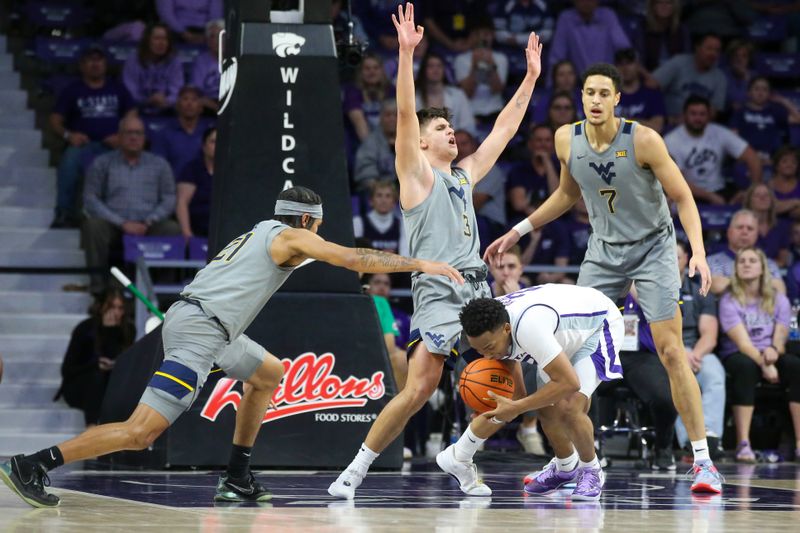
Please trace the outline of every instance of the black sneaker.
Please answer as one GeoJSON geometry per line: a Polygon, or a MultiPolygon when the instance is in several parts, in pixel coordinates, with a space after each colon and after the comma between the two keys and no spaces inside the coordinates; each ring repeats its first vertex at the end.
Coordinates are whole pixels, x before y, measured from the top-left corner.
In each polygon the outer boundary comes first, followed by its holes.
{"type": "Polygon", "coordinates": [[[725,452],[721,445],[719,437],[707,436],[707,442],[709,450],[709,454],[712,461],[717,462],[725,457],[725,452]]]}
{"type": "Polygon", "coordinates": [[[262,485],[256,481],[254,476],[251,471],[248,478],[242,480],[230,479],[226,473],[220,476],[215,495],[214,500],[218,502],[261,502],[268,501],[272,498],[272,494],[262,485]]]}
{"type": "Polygon", "coordinates": [[[676,467],[674,457],[671,451],[666,449],[657,449],[651,465],[653,471],[676,472],[676,467]]]}
{"type": "Polygon", "coordinates": [[[0,464],[0,478],[9,488],[20,496],[24,501],[32,506],[41,508],[48,507],[57,507],[61,500],[55,495],[45,492],[44,487],[51,484],[45,468],[41,464],[26,460],[22,454],[13,457],[8,461],[0,464]]]}

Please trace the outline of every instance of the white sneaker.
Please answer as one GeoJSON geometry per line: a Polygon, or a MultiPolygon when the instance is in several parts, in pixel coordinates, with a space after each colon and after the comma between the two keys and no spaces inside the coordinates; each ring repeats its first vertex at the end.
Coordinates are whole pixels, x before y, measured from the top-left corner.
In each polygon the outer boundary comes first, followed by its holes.
{"type": "Polygon", "coordinates": [[[455,444],[452,444],[436,456],[437,465],[444,471],[452,476],[459,482],[460,488],[464,493],[470,496],[490,496],[492,493],[491,489],[478,477],[476,466],[472,461],[464,462],[456,460],[455,455],[455,444]]]}
{"type": "Polygon", "coordinates": [[[361,484],[365,476],[366,475],[352,468],[348,468],[340,474],[336,480],[328,487],[328,493],[332,496],[341,498],[352,499],[354,498],[355,489],[361,484]]]}
{"type": "Polygon", "coordinates": [[[520,427],[516,434],[517,439],[523,447],[524,451],[535,455],[543,456],[547,456],[542,436],[537,432],[523,433],[520,427]]]}

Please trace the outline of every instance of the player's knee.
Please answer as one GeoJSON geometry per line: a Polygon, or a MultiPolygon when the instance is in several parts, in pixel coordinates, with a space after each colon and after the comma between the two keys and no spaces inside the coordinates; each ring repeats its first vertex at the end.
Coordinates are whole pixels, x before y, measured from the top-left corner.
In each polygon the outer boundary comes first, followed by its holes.
{"type": "Polygon", "coordinates": [[[415,412],[419,410],[432,395],[436,388],[436,384],[431,385],[430,383],[422,381],[424,382],[407,383],[400,395],[405,398],[410,408],[415,412]]]}
{"type": "Polygon", "coordinates": [[[666,369],[670,374],[673,370],[677,370],[683,366],[688,365],[686,358],[686,351],[677,343],[671,343],[669,344],[665,344],[659,351],[659,358],[666,369]]]}
{"type": "Polygon", "coordinates": [[[258,390],[273,390],[278,386],[285,373],[285,368],[280,362],[276,361],[267,360],[247,382],[258,390]]]}
{"type": "Polygon", "coordinates": [[[142,425],[127,423],[125,428],[127,443],[126,449],[135,450],[142,450],[150,447],[160,435],[161,431],[142,425]]]}

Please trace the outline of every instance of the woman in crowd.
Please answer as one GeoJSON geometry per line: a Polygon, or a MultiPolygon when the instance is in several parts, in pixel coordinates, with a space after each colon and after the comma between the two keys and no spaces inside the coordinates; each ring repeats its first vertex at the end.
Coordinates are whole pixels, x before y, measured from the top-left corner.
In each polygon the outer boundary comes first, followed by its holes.
{"type": "Polygon", "coordinates": [[[800,360],[797,356],[786,352],[786,343],[790,318],[790,305],[787,297],[773,288],[765,254],[756,248],[744,248],[737,253],[734,273],[730,287],[720,300],[719,309],[720,326],[726,335],[722,340],[720,353],[730,380],[728,394],[733,410],[738,445],[735,459],[741,462],[755,462],[756,458],[749,441],[750,428],[754,409],[755,389],[759,382],[780,383],[788,389],[789,407],[796,437],[795,458],[800,460],[800,360]]]}
{"type": "Polygon", "coordinates": [[[559,127],[574,122],[578,120],[576,109],[572,96],[567,91],[560,91],[555,93],[550,101],[547,112],[547,117],[545,124],[549,126],[552,131],[557,131],[559,127]]]}
{"type": "Polygon", "coordinates": [[[642,60],[643,65],[646,69],[651,71],[657,68],[665,59],[690,50],[690,39],[688,29],[681,24],[681,0],[647,0],[646,13],[642,30],[637,39],[636,48],[643,51],[642,60]]]}
{"type": "Polygon", "coordinates": [[[776,207],[778,215],[791,217],[796,220],[800,219],[800,178],[798,174],[798,163],[800,158],[797,149],[791,146],[784,146],[775,152],[773,156],[773,176],[768,184],[774,192],[777,202],[776,207]]]}
{"type": "Polygon", "coordinates": [[[581,100],[581,89],[579,83],[578,74],[573,63],[569,60],[561,60],[552,67],[550,78],[551,86],[543,89],[538,89],[534,92],[530,105],[532,109],[532,119],[535,124],[541,124],[547,120],[547,113],[555,94],[565,92],[572,96],[574,108],[582,110],[582,105],[578,105],[581,100]]]}
{"type": "Polygon", "coordinates": [[[750,210],[756,215],[759,225],[757,246],[764,252],[766,256],[774,260],[781,266],[787,266],[789,261],[790,227],[788,221],[779,219],[777,215],[777,201],[771,189],[766,184],[758,183],[750,186],[745,193],[743,207],[750,210]]]}
{"type": "Polygon", "coordinates": [[[170,111],[175,103],[180,89],[184,84],[184,75],[181,63],[173,53],[173,42],[169,29],[163,24],[154,24],[147,28],[139,44],[137,53],[131,55],[125,63],[123,69],[123,82],[142,112],[146,114],[158,114],[170,111]]]}
{"type": "Polygon", "coordinates": [[[97,424],[103,399],[110,375],[118,355],[134,343],[135,337],[135,328],[128,319],[125,302],[121,290],[110,288],[105,291],[90,310],[90,317],[77,325],[73,331],[61,369],[62,383],[55,399],[63,396],[67,404],[84,412],[85,424],[89,427],[97,424]]]}
{"type": "Polygon", "coordinates": [[[187,239],[194,236],[203,237],[208,237],[215,150],[217,133],[216,128],[212,127],[204,131],[201,153],[196,159],[186,165],[178,178],[176,186],[176,216],[180,226],[182,235],[187,239]]]}
{"type": "Polygon", "coordinates": [[[417,93],[416,98],[417,109],[428,107],[445,107],[450,110],[452,115],[450,123],[454,130],[466,130],[474,136],[476,132],[474,115],[468,98],[462,89],[453,85],[448,81],[445,70],[445,60],[436,53],[429,52],[422,60],[416,80],[417,93]]]}
{"type": "Polygon", "coordinates": [[[367,54],[362,60],[353,83],[345,86],[343,90],[343,105],[344,111],[359,141],[363,141],[372,129],[377,126],[383,100],[394,98],[395,94],[395,89],[385,72],[384,66],[380,56],[373,54],[367,54]]]}

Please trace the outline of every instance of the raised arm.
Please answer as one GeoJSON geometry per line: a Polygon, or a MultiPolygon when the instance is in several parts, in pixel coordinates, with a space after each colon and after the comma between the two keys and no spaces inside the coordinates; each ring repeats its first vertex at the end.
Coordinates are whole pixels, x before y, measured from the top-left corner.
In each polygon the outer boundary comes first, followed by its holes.
{"type": "Polygon", "coordinates": [[[353,248],[345,247],[326,241],[315,233],[302,229],[287,229],[274,240],[270,253],[276,263],[283,264],[292,259],[297,260],[308,258],[322,261],[357,272],[376,273],[411,272],[417,271],[432,275],[443,275],[460,284],[464,281],[459,271],[444,263],[411,258],[368,248],[353,248]]]}
{"type": "Polygon", "coordinates": [[[406,206],[416,203],[413,198],[425,189],[423,181],[432,181],[433,177],[432,170],[420,151],[420,126],[416,114],[416,100],[413,73],[413,53],[423,36],[423,28],[414,24],[414,5],[408,2],[403,10],[403,6],[398,6],[398,14],[391,16],[398,34],[399,54],[396,95],[398,113],[397,118],[397,129],[395,145],[396,155],[395,164],[400,185],[401,203],[406,206]]]}
{"type": "Polygon", "coordinates": [[[541,71],[541,60],[542,46],[536,33],[531,33],[525,51],[527,62],[527,72],[516,92],[509,102],[499,114],[492,130],[485,140],[473,154],[464,158],[459,164],[470,176],[474,184],[484,177],[495,163],[517,131],[526,112],[537,80],[541,71]]]}
{"type": "Polygon", "coordinates": [[[680,220],[692,248],[692,256],[689,263],[688,276],[693,277],[696,269],[702,277],[700,293],[706,295],[711,287],[711,274],[706,259],[700,216],[691,191],[679,168],[671,157],[661,136],[648,127],[639,125],[636,129],[634,139],[637,162],[641,166],[651,168],[669,198],[676,203],[680,220]]]}

